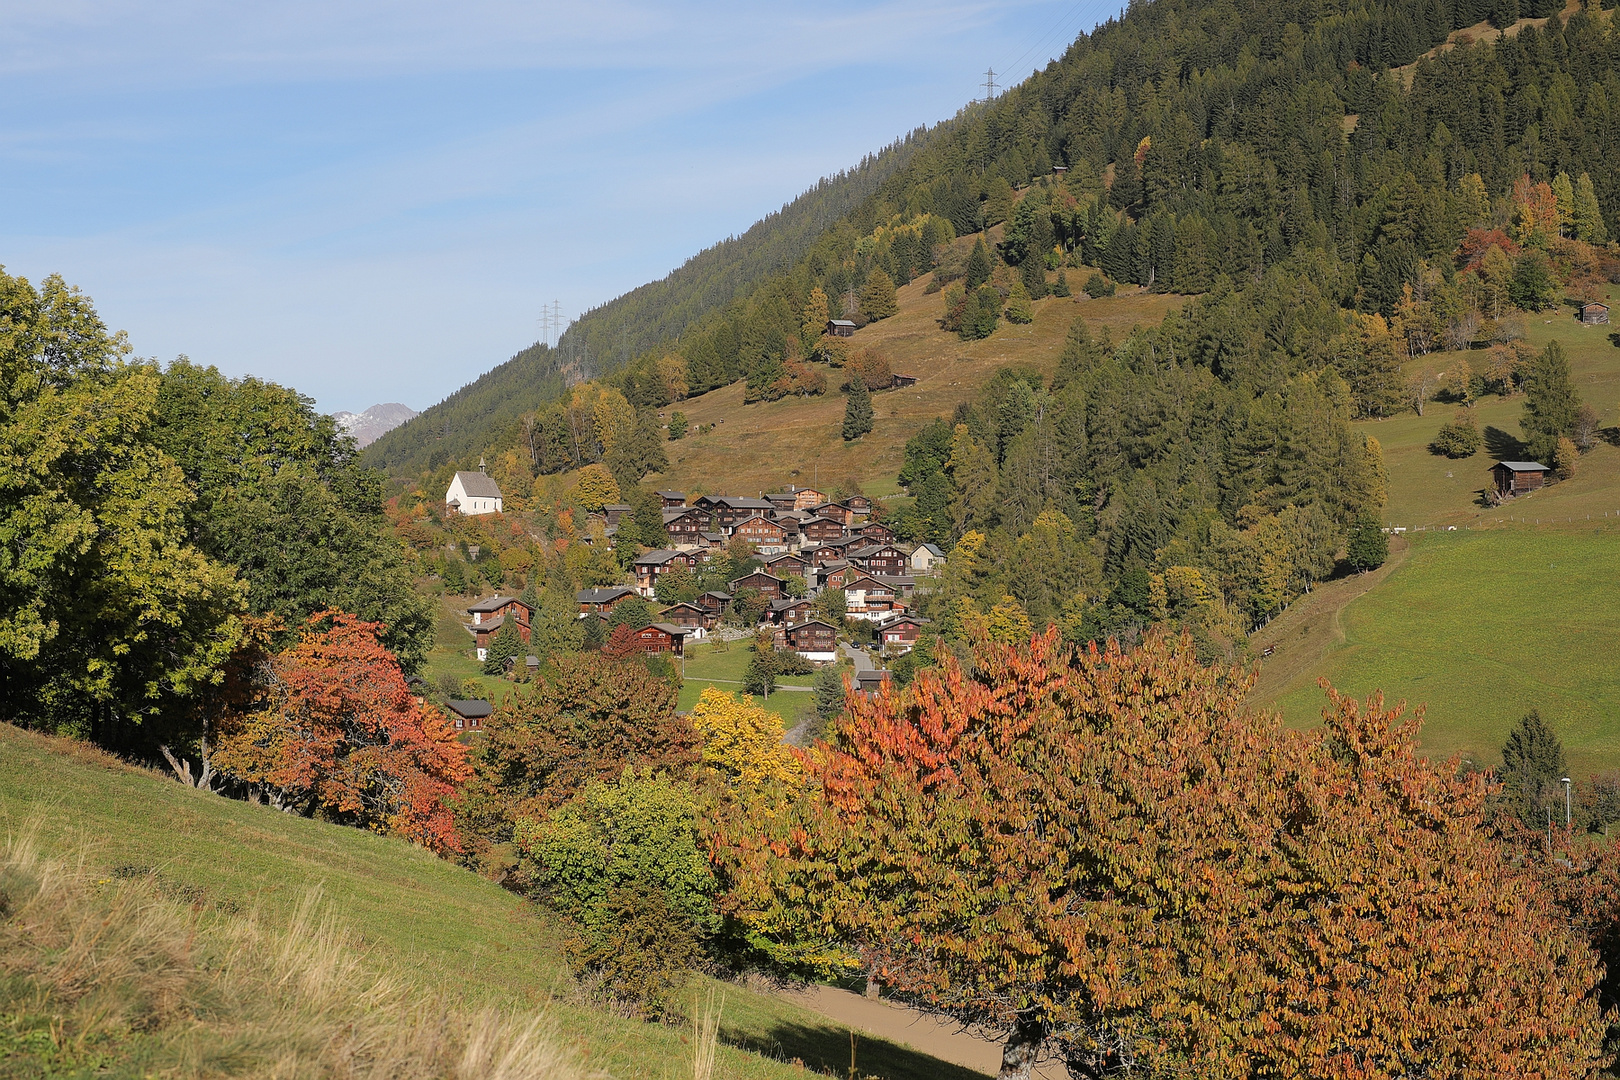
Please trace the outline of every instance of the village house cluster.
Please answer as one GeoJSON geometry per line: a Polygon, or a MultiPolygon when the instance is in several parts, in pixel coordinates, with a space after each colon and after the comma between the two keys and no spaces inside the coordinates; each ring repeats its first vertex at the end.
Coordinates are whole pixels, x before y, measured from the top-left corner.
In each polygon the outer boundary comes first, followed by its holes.
{"type": "MultiPolygon", "coordinates": [[[[814,488],[790,487],[758,496],[704,495],[688,501],[684,492],[660,491],[664,524],[672,546],[639,554],[632,563],[633,581],[623,585],[581,590],[576,595],[579,619],[606,618],[616,605],[633,596],[655,600],[659,578],[680,567],[699,575],[711,558],[729,551],[740,539],[763,565],[728,582],[725,590],[708,590],[692,600],[665,606],[654,621],[635,629],[634,644],[644,652],[683,655],[687,639],[700,640],[715,631],[739,595],[750,589],[766,601],[758,623],[774,628],[776,644],[818,664],[835,662],[841,629],[816,616],[815,599],[827,589],[841,590],[847,618],[870,621],[885,653],[909,651],[926,623],[910,610],[919,577],[937,574],[945,556],[935,544],[901,544],[883,522],[871,520],[872,501],[861,494],[839,501],[814,488]],[[789,580],[802,579],[804,596],[790,595],[789,580]]],[[[467,608],[479,660],[484,659],[490,642],[508,618],[515,621],[522,641],[528,642],[533,613],[520,599],[496,595],[467,608]]],[[[477,499],[500,498],[494,483],[481,473],[458,473],[451,494],[479,492],[477,499]]],[[[630,505],[606,505],[599,517],[610,545],[621,520],[634,512],[630,505]]]]}

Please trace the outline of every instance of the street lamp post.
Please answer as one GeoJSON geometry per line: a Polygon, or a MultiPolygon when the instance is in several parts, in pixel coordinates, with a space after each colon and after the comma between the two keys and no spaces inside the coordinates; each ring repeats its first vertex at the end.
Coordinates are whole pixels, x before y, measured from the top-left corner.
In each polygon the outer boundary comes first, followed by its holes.
{"type": "Polygon", "coordinates": [[[1571,824],[1571,778],[1566,776],[1561,778],[1561,783],[1565,786],[1566,805],[1565,824],[1567,830],[1571,824]]]}

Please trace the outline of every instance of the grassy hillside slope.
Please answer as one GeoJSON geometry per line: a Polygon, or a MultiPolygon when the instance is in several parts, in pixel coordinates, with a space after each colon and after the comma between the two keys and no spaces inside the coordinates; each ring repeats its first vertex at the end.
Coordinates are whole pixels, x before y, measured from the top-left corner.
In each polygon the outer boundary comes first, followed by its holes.
{"type": "MultiPolygon", "coordinates": [[[[568,1000],[570,981],[560,959],[557,928],[516,897],[489,882],[398,840],[292,816],[195,791],[152,773],[128,767],[78,744],[46,739],[0,723],[0,827],[12,832],[41,809],[47,814],[42,843],[60,853],[88,844],[92,863],[105,871],[135,867],[154,869],[160,882],[191,897],[200,909],[257,911],[269,922],[286,925],[310,890],[316,888],[342,924],[363,940],[367,962],[414,983],[426,998],[442,996],[474,1009],[481,1005],[546,1011],[589,1068],[609,1077],[665,1077],[690,1071],[690,1047],[683,1029],[630,1022],[568,1000]]],[[[721,1037],[726,1043],[716,1075],[753,1078],[804,1076],[803,1071],[785,1063],[796,1057],[817,1070],[848,1065],[849,1031],[777,999],[728,985],[721,1037]],[[781,1061],[741,1050],[738,1046],[757,1047],[781,1061]]],[[[976,1075],[890,1043],[861,1038],[862,1071],[885,1077],[969,1077],[976,1075]]]]}
{"type": "MultiPolygon", "coordinates": [[[[944,310],[944,293],[925,294],[927,276],[897,290],[899,314],[861,328],[850,341],[852,351],[871,348],[887,354],[893,371],[918,377],[916,386],[873,395],[875,422],[871,434],[847,443],[840,436],[847,397],[836,391],[844,376],[830,368],[826,395],[744,405],[744,386],[738,383],[677,405],[694,425],[715,424],[713,432],[668,443],[670,470],[648,478],[648,485],[694,491],[750,494],[792,483],[804,486],[831,485],[847,478],[859,480],[870,495],[895,494],[905,442],[923,425],[975,397],[980,387],[1002,366],[1030,366],[1051,375],[1073,318],[1086,318],[1094,337],[1107,329],[1117,342],[1136,325],[1155,325],[1188,299],[1127,287],[1114,297],[1094,300],[1084,295],[1035,301],[1035,322],[1021,326],[1003,321],[991,338],[966,343],[938,326],[944,310]]],[[[1087,271],[1067,270],[1071,284],[1082,282],[1087,271]]],[[[972,236],[956,242],[971,248],[972,236]]]]}
{"type": "MultiPolygon", "coordinates": [[[[1389,699],[1427,705],[1423,744],[1437,754],[1460,752],[1488,765],[1497,761],[1507,730],[1528,708],[1539,708],[1563,739],[1576,775],[1620,766],[1620,671],[1612,662],[1613,643],[1620,638],[1620,577],[1614,572],[1620,545],[1620,447],[1605,441],[1581,458],[1576,477],[1494,509],[1482,503],[1488,468],[1499,456],[1515,456],[1524,397],[1487,398],[1475,407],[1487,446],[1477,456],[1455,461],[1431,454],[1426,447],[1457,407],[1432,402],[1422,418],[1410,413],[1363,427],[1382,441],[1391,483],[1386,523],[1410,530],[1379,574],[1332,583],[1301,601],[1254,637],[1255,650],[1276,649],[1263,664],[1253,700],[1279,706],[1290,723],[1314,724],[1323,702],[1315,679],[1325,676],[1342,689],[1363,695],[1380,688],[1389,699]]],[[[1612,328],[1580,326],[1561,309],[1530,321],[1529,342],[1539,348],[1556,337],[1569,354],[1576,388],[1600,413],[1612,439],[1620,395],[1620,351],[1608,337],[1612,328]]],[[[1443,372],[1458,354],[1434,354],[1411,363],[1443,372]]]]}

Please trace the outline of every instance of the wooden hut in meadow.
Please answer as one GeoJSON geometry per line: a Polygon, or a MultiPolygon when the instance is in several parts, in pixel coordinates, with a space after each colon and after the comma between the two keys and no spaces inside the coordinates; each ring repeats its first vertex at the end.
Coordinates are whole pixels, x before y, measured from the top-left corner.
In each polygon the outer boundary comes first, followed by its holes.
{"type": "Polygon", "coordinates": [[[1503,498],[1515,496],[1540,489],[1545,483],[1546,466],[1537,462],[1509,461],[1499,461],[1491,468],[1496,494],[1503,498]]]}

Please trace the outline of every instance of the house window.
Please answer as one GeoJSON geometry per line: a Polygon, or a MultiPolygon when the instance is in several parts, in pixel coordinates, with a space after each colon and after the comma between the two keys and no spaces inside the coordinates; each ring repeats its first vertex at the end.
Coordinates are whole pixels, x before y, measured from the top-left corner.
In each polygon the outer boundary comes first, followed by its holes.
{"type": "Polygon", "coordinates": [[[457,729],[462,729],[464,721],[460,718],[457,718],[455,725],[457,729]]]}

